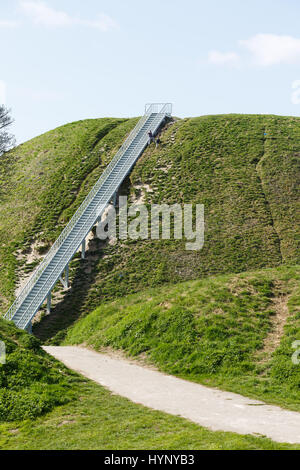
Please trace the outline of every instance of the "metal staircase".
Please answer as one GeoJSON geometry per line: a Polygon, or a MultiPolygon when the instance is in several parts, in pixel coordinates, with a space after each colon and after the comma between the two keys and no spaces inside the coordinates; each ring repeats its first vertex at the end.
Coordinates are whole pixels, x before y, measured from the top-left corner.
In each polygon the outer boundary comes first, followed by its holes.
{"type": "Polygon", "coordinates": [[[110,163],[106,168],[93,188],[31,277],[4,317],[8,320],[12,320],[19,328],[31,331],[31,321],[43,303],[47,298],[47,308],[49,313],[51,308],[51,292],[56,282],[60,279],[66,288],[68,284],[68,272],[69,262],[82,245],[82,257],[85,257],[85,239],[93,227],[100,219],[107,205],[117,192],[121,184],[147,146],[149,138],[147,133],[151,130],[154,135],[167,117],[171,116],[172,104],[166,104],[147,104],[145,110],[145,114],[139,121],[110,163]],[[65,281],[62,276],[65,271],[65,281]]]}

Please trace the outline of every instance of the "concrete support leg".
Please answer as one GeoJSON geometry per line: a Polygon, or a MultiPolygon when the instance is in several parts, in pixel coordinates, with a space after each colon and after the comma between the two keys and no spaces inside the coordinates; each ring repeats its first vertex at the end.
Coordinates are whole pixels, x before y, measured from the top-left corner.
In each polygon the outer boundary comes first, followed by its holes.
{"type": "Polygon", "coordinates": [[[65,269],[65,278],[64,280],[62,276],[60,277],[60,281],[65,289],[68,289],[69,285],[69,264],[68,264],[65,269]]]}
{"type": "Polygon", "coordinates": [[[69,265],[68,263],[65,269],[65,281],[66,289],[68,289],[69,285],[69,265]]]}
{"type": "Polygon", "coordinates": [[[112,202],[114,207],[116,207],[117,203],[117,201],[118,191],[116,191],[113,196],[112,202]]]}
{"type": "Polygon", "coordinates": [[[86,240],[84,239],[82,243],[82,250],[81,255],[82,259],[85,259],[86,247],[86,240]]]}
{"type": "Polygon", "coordinates": [[[47,297],[47,313],[50,314],[51,312],[51,292],[50,292],[47,297]]]}
{"type": "Polygon", "coordinates": [[[26,330],[29,334],[32,334],[32,322],[30,322],[27,327],[26,330]]]}

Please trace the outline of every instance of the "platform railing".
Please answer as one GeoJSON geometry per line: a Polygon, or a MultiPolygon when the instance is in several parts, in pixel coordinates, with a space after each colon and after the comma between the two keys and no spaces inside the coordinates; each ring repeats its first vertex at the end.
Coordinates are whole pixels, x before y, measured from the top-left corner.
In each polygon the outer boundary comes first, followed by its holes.
{"type": "Polygon", "coordinates": [[[147,103],[145,106],[145,115],[148,115],[154,113],[161,114],[165,114],[169,116],[173,115],[172,114],[172,103],[147,103]]]}

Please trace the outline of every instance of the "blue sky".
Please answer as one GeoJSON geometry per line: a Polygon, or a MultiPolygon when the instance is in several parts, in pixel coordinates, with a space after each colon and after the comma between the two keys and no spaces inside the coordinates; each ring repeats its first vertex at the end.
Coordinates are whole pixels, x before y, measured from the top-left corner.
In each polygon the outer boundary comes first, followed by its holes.
{"type": "Polygon", "coordinates": [[[65,123],[81,119],[110,116],[141,116],[145,102],[174,102],[174,115],[182,117],[224,113],[267,113],[299,116],[300,110],[300,0],[153,0],[149,2],[142,0],[0,0],[0,39],[1,45],[0,78],[0,100],[11,108],[15,122],[13,129],[19,143],[65,123]]]}

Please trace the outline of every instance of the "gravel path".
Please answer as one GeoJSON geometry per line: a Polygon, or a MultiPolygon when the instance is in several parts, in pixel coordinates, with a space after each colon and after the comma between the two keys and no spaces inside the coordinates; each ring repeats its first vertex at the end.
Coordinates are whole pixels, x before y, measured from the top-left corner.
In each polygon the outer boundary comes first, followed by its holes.
{"type": "Polygon", "coordinates": [[[68,367],[76,371],[107,388],[114,393],[150,408],[186,418],[200,425],[215,431],[229,431],[241,434],[259,434],[264,435],[277,442],[300,443],[300,413],[289,411],[232,393],[210,388],[171,376],[137,365],[125,360],[112,357],[79,347],[50,347],[44,347],[44,350],[62,362],[68,367]]]}

